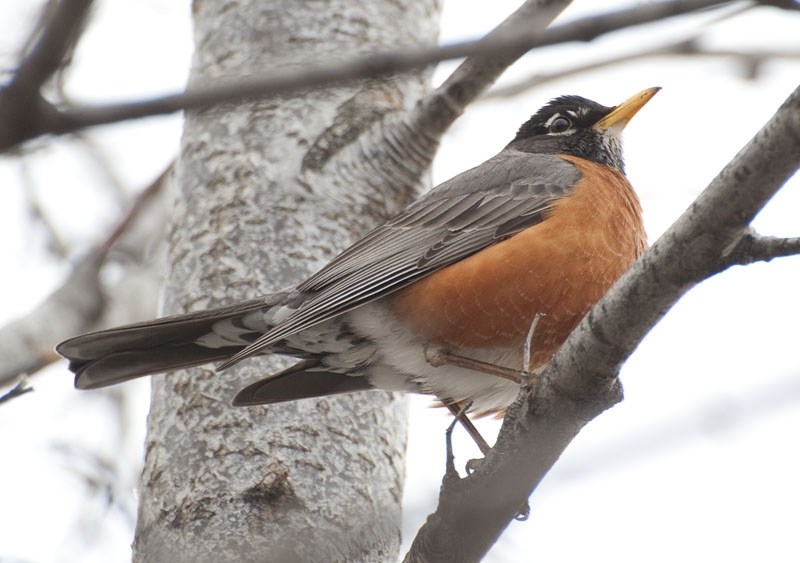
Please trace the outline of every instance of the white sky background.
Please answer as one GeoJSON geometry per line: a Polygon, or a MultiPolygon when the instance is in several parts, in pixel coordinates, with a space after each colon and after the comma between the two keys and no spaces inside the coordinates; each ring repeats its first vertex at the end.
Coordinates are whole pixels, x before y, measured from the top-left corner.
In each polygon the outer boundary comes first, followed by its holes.
{"type": "MultiPolygon", "coordinates": [[[[798,353],[800,257],[732,269],[693,289],[648,336],[622,371],[626,401],[586,426],[533,496],[531,520],[512,524],[486,560],[491,562],[544,561],[800,561],[800,447],[800,357],[798,353]]],[[[436,184],[498,152],[536,108],[558,94],[575,93],[611,106],[647,86],[664,87],[625,130],[628,175],[641,197],[651,241],[663,232],[797,86],[800,62],[767,63],[757,81],[745,81],[737,64],[722,60],[660,58],[579,75],[543,86],[517,98],[472,106],[445,137],[433,169],[436,184]]],[[[127,444],[116,444],[117,429],[109,427],[112,404],[102,394],[76,393],[63,363],[32,379],[36,391],[0,408],[0,562],[129,561],[132,521],[120,509],[105,509],[101,496],[90,497],[71,457],[60,453],[63,444],[103,451],[110,459],[138,459],[144,435],[148,383],[132,384],[131,436],[127,444]]],[[[191,51],[188,2],[104,0],[80,49],[68,92],[79,100],[100,102],[175,91],[184,81],[191,51]]],[[[112,199],[99,197],[104,177],[69,139],[45,144],[25,160],[35,190],[70,245],[86,248],[104,235],[121,213],[112,199]]],[[[67,270],[54,266],[43,249],[44,234],[28,220],[19,159],[0,157],[0,264],[0,324],[27,312],[60,283],[67,270]]],[[[181,120],[174,116],[92,130],[91,135],[110,158],[117,176],[132,190],[145,185],[162,170],[176,152],[181,120]]],[[[428,408],[428,397],[414,398],[409,443],[405,536],[411,536],[435,505],[444,462],[445,412],[428,408]]],[[[651,45],[699,30],[708,14],[629,32],[588,44],[542,50],[508,70],[502,84],[538,71],[556,70],[629,49],[632,43],[651,45]]],[[[800,48],[800,17],[771,9],[730,19],[706,37],[715,47],[800,48]]],[[[480,36],[511,12],[520,2],[449,0],[442,21],[442,41],[480,36]]],[[[754,223],[764,235],[800,236],[800,181],[794,177],[754,223]]],[[[6,67],[37,9],[30,0],[4,0],[0,7],[0,64],[6,67]]],[[[577,0],[561,20],[626,3],[577,0]]],[[[458,466],[477,454],[462,432],[457,430],[458,466]]],[[[499,424],[481,420],[480,427],[492,436],[499,424]]],[[[123,464],[132,483],[138,471],[134,462],[123,464]]],[[[436,74],[440,80],[453,65],[447,64],[436,74]]]]}

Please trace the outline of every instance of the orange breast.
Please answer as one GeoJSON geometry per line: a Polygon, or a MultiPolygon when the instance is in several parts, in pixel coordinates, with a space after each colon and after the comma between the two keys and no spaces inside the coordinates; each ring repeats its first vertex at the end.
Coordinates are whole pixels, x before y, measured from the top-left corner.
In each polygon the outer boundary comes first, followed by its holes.
{"type": "Polygon", "coordinates": [[[584,175],[568,197],[557,202],[549,216],[541,223],[439,271],[400,291],[390,298],[390,306],[399,319],[427,340],[455,349],[520,348],[520,357],[526,335],[536,314],[541,314],[534,336],[530,370],[546,363],[590,308],[630,266],[647,247],[639,203],[631,185],[623,175],[609,168],[572,156],[561,156],[579,169],[584,175]]]}

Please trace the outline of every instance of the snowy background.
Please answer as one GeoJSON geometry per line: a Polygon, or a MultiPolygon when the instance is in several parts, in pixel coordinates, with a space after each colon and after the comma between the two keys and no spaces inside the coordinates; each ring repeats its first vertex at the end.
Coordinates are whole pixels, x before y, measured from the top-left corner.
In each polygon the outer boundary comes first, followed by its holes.
{"type": "MultiPolygon", "coordinates": [[[[486,560],[493,563],[527,561],[800,561],[800,313],[800,256],[726,271],[691,291],[648,336],[622,370],[626,401],[595,420],[579,435],[531,499],[531,519],[511,525],[486,560]]],[[[703,45],[725,49],[795,52],[762,65],[753,81],[740,61],[724,58],[650,58],[550,82],[517,97],[474,104],[445,137],[433,168],[435,184],[494,155],[537,108],[554,96],[573,92],[612,106],[650,85],[664,88],[626,128],[627,174],[641,196],[651,242],[669,226],[800,82],[800,16],[766,7],[730,17],[710,28],[704,26],[718,15],[702,14],[615,34],[588,45],[577,44],[539,50],[509,69],[499,86],[539,73],[559,71],[595,60],[701,33],[703,45]]],[[[135,515],[134,485],[138,475],[148,397],[148,382],[129,383],[123,402],[102,394],[75,393],[64,363],[55,364],[31,380],[36,391],[0,407],[0,562],[128,562],[135,515]],[[109,505],[104,472],[121,475],[116,503],[109,505]]],[[[0,324],[24,315],[61,283],[69,270],[47,251],[48,236],[31,217],[28,202],[33,194],[69,248],[85,251],[113,227],[122,211],[116,198],[103,196],[111,174],[124,191],[134,192],[155,178],[176,154],[181,125],[179,115],[93,129],[87,134],[113,167],[101,170],[75,139],[39,140],[24,158],[0,156],[0,324]]],[[[178,90],[185,80],[191,52],[189,3],[163,0],[102,0],[77,53],[66,90],[73,99],[89,102],[124,100],[178,90]]],[[[414,397],[410,424],[404,536],[408,542],[435,504],[444,467],[445,412],[429,408],[430,398],[414,397]]],[[[442,42],[479,37],[508,15],[520,1],[446,1],[442,24],[442,42]]],[[[794,178],[755,220],[755,227],[765,235],[800,236],[800,179],[794,178]]],[[[6,72],[37,14],[40,2],[3,0],[0,4],[0,63],[6,72]]],[[[559,21],[629,4],[619,2],[576,0],[559,21]]],[[[464,434],[457,431],[458,465],[478,455],[464,434]]],[[[482,432],[492,437],[500,425],[494,421],[479,421],[482,432]]],[[[441,81],[456,63],[442,65],[435,76],[441,81]]]]}

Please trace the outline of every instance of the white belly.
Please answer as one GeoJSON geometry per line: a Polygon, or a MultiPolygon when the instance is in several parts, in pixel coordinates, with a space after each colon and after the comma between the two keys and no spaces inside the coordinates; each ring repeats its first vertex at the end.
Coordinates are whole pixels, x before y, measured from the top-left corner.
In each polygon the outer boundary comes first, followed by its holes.
{"type": "MultiPolygon", "coordinates": [[[[367,377],[375,387],[391,390],[405,390],[432,394],[443,400],[447,399],[459,402],[472,401],[471,411],[477,412],[490,411],[507,407],[515,400],[519,391],[519,385],[507,379],[448,364],[436,367],[426,360],[424,352],[426,342],[396,322],[379,300],[361,307],[346,314],[351,328],[374,342],[378,350],[370,364],[367,377]]],[[[509,367],[521,365],[521,350],[479,351],[454,351],[475,359],[501,366],[509,367]]]]}

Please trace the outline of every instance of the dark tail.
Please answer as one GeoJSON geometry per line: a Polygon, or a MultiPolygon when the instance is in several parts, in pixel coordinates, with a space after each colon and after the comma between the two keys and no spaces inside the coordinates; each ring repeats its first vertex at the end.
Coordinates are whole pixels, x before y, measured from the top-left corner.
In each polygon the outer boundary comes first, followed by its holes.
{"type": "MultiPolygon", "coordinates": [[[[283,292],[229,306],[153,320],[86,334],[64,341],[56,347],[57,352],[70,361],[69,369],[75,373],[75,386],[80,389],[92,389],[119,383],[137,377],[226,360],[247,346],[272,327],[271,314],[280,306],[289,304],[296,295],[283,292]]],[[[233,401],[236,406],[260,405],[372,389],[365,377],[328,371],[318,359],[306,359],[283,371],[261,380],[243,389],[233,401]]]]}
{"type": "Polygon", "coordinates": [[[80,389],[90,389],[107,386],[138,377],[227,359],[253,341],[269,328],[266,319],[271,308],[284,302],[287,294],[277,293],[266,297],[238,303],[234,305],[154,320],[86,334],[64,341],[56,347],[57,352],[70,361],[69,369],[75,373],[75,386],[80,389]]]}
{"type": "Polygon", "coordinates": [[[374,389],[365,377],[331,372],[320,366],[320,361],[311,359],[301,361],[287,369],[256,382],[241,390],[233,400],[233,406],[250,406],[271,404],[308,398],[325,396],[374,389]]]}

